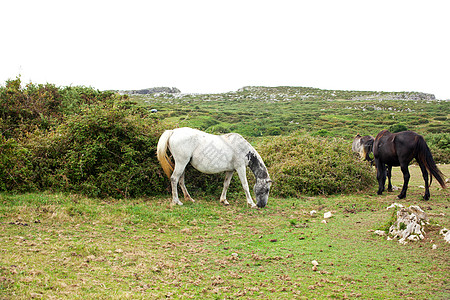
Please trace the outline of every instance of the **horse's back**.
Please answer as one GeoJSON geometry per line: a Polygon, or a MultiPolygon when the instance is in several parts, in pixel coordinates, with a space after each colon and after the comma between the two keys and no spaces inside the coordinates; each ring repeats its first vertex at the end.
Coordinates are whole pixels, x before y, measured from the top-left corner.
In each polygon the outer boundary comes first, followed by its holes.
{"type": "Polygon", "coordinates": [[[393,165],[399,165],[403,161],[409,161],[413,159],[416,154],[416,146],[419,140],[423,139],[422,136],[412,131],[404,131],[396,133],[392,133],[386,130],[383,130],[376,136],[374,144],[373,151],[375,158],[381,159],[384,162],[393,165]]]}
{"type": "Polygon", "coordinates": [[[374,158],[390,165],[399,165],[398,159],[396,153],[396,148],[394,142],[395,137],[392,133],[387,130],[382,130],[384,131],[379,132],[376,137],[373,146],[373,150],[374,158]]]}
{"type": "Polygon", "coordinates": [[[171,151],[175,156],[179,155],[186,156],[191,156],[193,152],[198,146],[201,142],[201,137],[204,133],[198,130],[187,127],[179,128],[174,129],[171,137],[169,141],[169,146],[171,151]]]}

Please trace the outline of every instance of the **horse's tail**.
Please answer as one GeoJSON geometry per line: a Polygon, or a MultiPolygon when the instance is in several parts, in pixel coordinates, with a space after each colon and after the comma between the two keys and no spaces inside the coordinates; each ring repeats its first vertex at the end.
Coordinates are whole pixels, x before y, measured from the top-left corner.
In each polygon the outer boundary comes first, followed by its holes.
{"type": "Polygon", "coordinates": [[[161,165],[165,174],[170,178],[174,168],[174,164],[171,159],[167,154],[168,144],[170,138],[173,133],[173,130],[166,130],[161,136],[159,139],[157,146],[157,158],[161,165]]]}
{"type": "Polygon", "coordinates": [[[418,160],[424,165],[431,175],[430,178],[430,186],[432,182],[432,177],[435,177],[437,181],[438,181],[442,188],[445,188],[446,186],[444,179],[444,175],[438,168],[435,163],[430,150],[423,137],[420,136],[418,140],[417,149],[417,160],[418,160]]]}

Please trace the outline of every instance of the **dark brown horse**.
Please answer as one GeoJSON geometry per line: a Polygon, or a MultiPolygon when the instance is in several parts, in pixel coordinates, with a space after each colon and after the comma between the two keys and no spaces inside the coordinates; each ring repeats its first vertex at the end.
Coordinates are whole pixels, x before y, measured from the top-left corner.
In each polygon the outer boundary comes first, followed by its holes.
{"type": "Polygon", "coordinates": [[[434,176],[441,186],[445,188],[444,174],[437,168],[430,151],[423,137],[415,132],[410,131],[406,131],[395,133],[391,133],[387,130],[383,130],[376,136],[373,147],[373,151],[377,170],[377,178],[379,185],[377,194],[382,195],[387,175],[388,179],[388,191],[392,191],[391,178],[391,171],[393,166],[400,166],[403,174],[404,182],[401,192],[398,196],[399,199],[405,198],[410,177],[408,166],[411,160],[415,158],[421,169],[425,184],[425,189],[424,200],[428,200],[430,196],[428,180],[428,172],[430,172],[430,185],[434,176]]]}

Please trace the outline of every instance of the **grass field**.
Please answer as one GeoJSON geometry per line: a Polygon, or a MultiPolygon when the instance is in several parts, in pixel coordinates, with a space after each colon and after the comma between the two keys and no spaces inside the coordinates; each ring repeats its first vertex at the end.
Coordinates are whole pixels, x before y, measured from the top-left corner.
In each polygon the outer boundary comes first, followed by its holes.
{"type": "MultiPolygon", "coordinates": [[[[74,195],[42,193],[17,195],[4,193],[0,195],[0,299],[7,299],[192,299],[344,299],[349,298],[372,299],[450,299],[450,244],[444,242],[439,230],[444,227],[450,228],[449,190],[441,190],[435,180],[431,188],[431,201],[421,201],[423,181],[418,167],[412,166],[410,186],[406,200],[396,200],[396,193],[386,193],[379,197],[374,186],[369,192],[350,195],[324,196],[281,199],[271,197],[265,209],[251,209],[246,207],[244,194],[240,192],[229,195],[230,206],[225,207],[220,204],[217,197],[205,196],[197,198],[197,202],[175,207],[169,205],[169,197],[123,200],[92,199],[74,195]],[[394,202],[420,205],[431,217],[425,240],[401,245],[396,241],[376,236],[373,231],[386,225],[393,212],[385,208],[394,202]],[[323,224],[323,213],[330,211],[334,216],[323,224]],[[317,270],[313,272],[313,259],[318,262],[317,270]],[[313,218],[309,213],[312,209],[318,212],[313,218]]],[[[393,185],[400,186],[402,182],[400,169],[395,167],[393,185]]],[[[440,165],[441,170],[448,176],[450,172],[450,165],[440,165]]]]}

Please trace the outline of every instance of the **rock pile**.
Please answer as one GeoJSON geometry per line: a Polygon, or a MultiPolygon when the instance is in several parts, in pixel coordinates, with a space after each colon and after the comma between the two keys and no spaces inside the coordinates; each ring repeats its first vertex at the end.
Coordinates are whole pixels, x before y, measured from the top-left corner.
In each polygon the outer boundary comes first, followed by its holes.
{"type": "Polygon", "coordinates": [[[424,227],[428,222],[428,216],[418,205],[414,205],[406,208],[404,206],[397,211],[397,219],[394,223],[389,229],[389,235],[393,238],[399,238],[399,243],[406,244],[408,240],[411,241],[416,241],[424,238],[424,227]]]}

